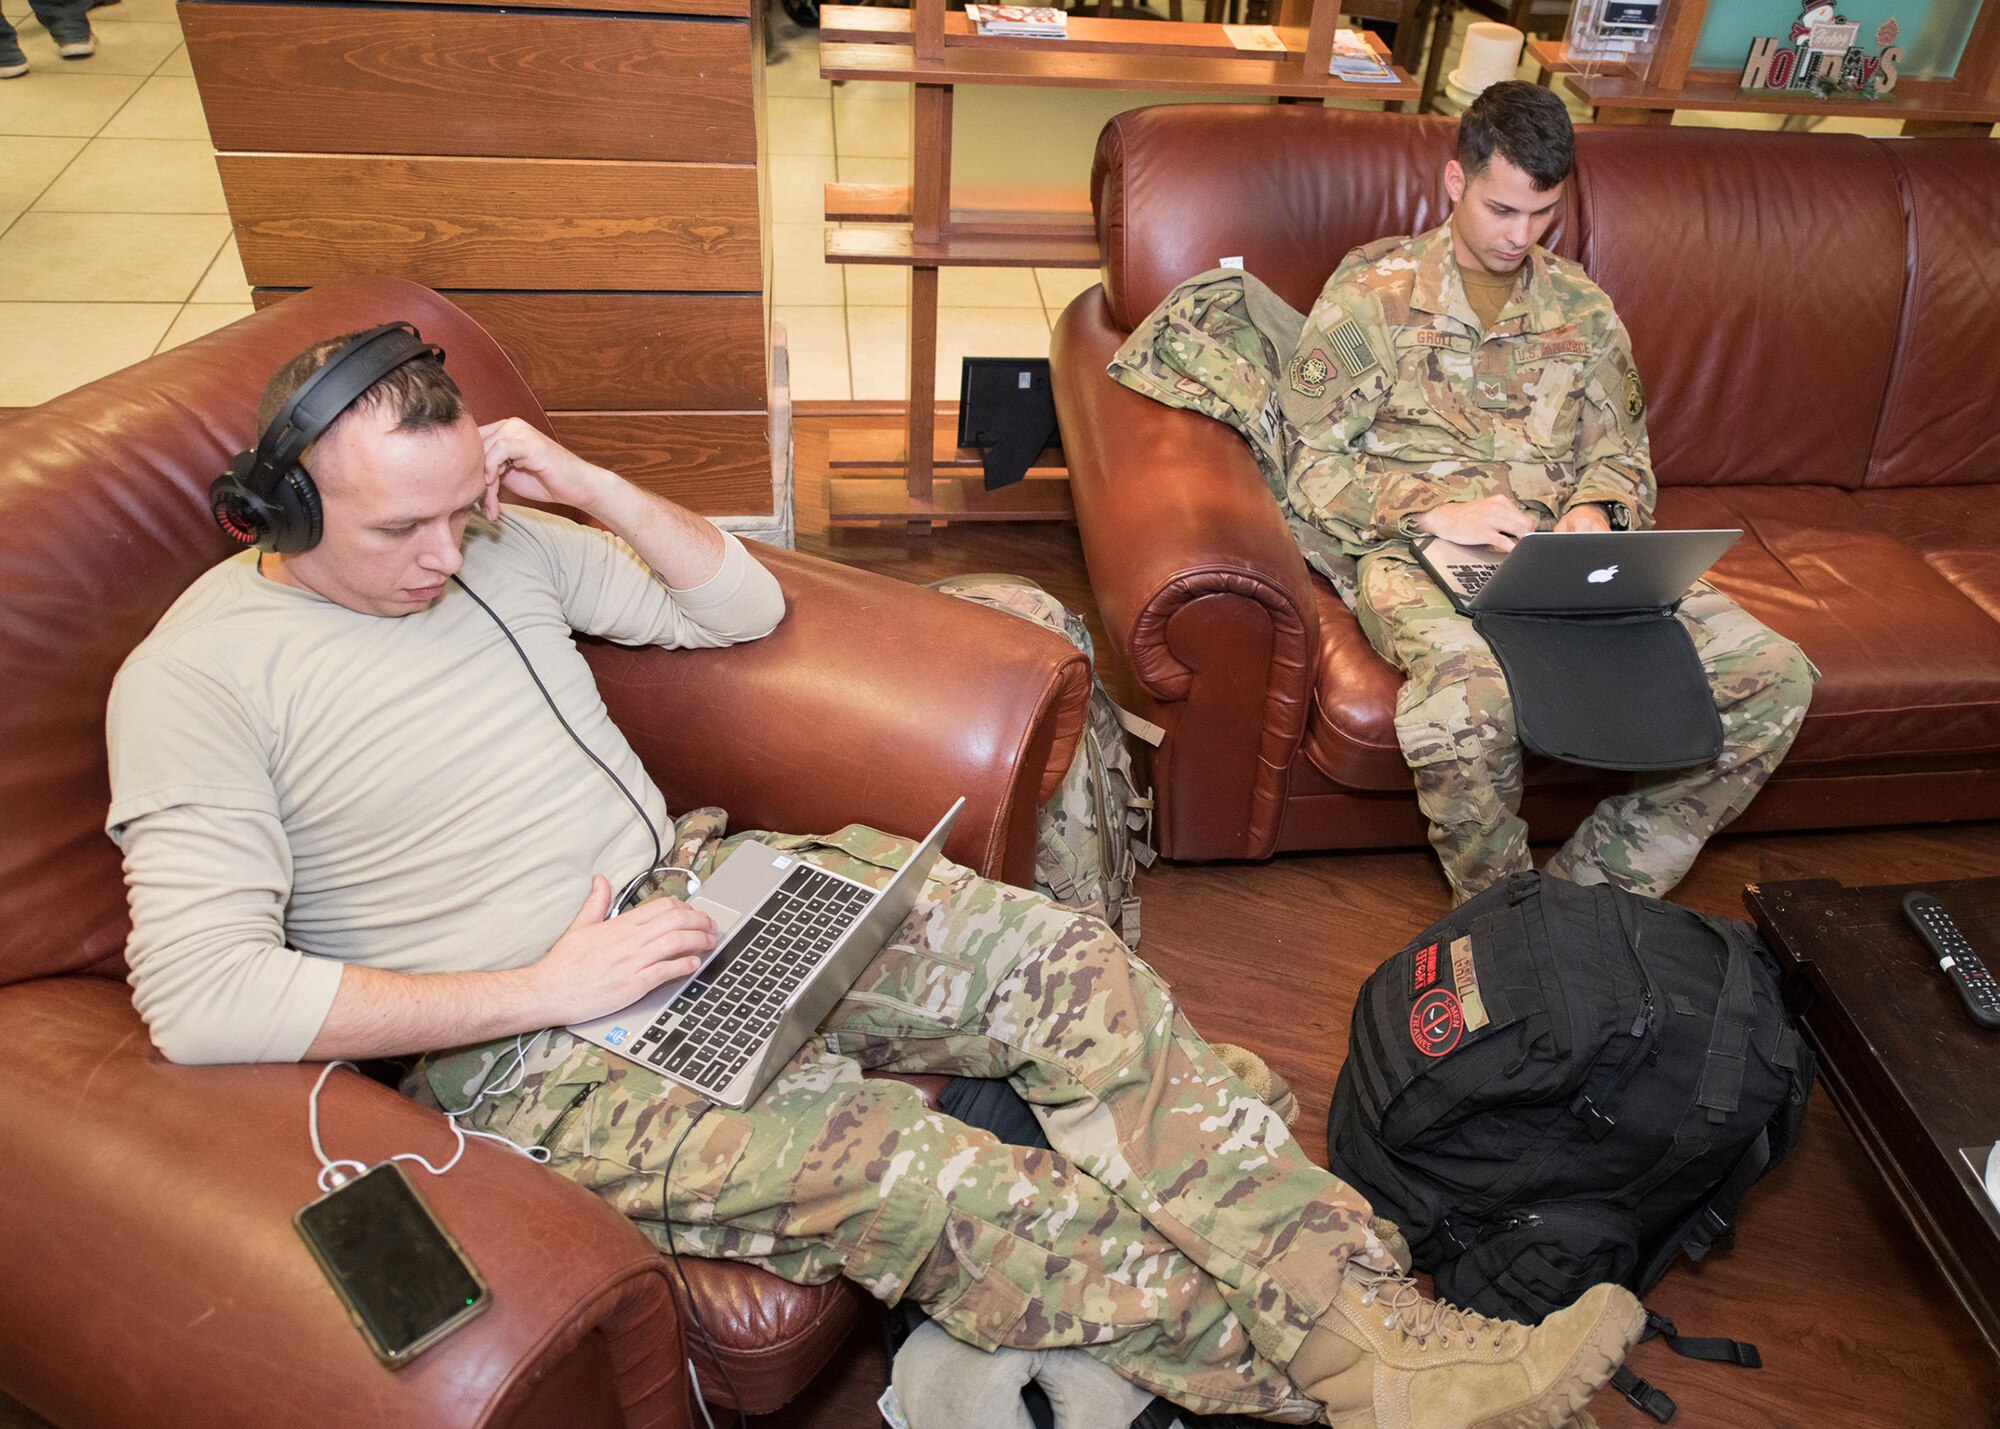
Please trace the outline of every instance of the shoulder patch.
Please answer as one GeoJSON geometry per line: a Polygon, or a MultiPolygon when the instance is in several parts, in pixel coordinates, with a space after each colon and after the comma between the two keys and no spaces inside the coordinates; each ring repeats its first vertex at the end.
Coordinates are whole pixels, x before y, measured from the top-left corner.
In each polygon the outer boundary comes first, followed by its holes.
{"type": "Polygon", "coordinates": [[[1623,404],[1626,412],[1631,419],[1637,420],[1643,416],[1645,409],[1645,399],[1641,380],[1636,370],[1628,370],[1624,379],[1623,392],[1623,404]]]}
{"type": "Polygon", "coordinates": [[[1379,365],[1357,322],[1349,317],[1334,326],[1328,334],[1328,340],[1334,350],[1342,372],[1349,378],[1357,378],[1379,365]]]}
{"type": "Polygon", "coordinates": [[[1315,348],[1309,352],[1297,354],[1290,362],[1288,376],[1291,387],[1302,395],[1316,399],[1324,396],[1327,383],[1333,373],[1331,364],[1323,350],[1315,348]]]}

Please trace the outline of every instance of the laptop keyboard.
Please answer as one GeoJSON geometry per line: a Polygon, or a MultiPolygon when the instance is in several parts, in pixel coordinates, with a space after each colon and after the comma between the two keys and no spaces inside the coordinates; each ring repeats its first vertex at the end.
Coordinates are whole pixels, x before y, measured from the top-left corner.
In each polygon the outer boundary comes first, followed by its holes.
{"type": "Polygon", "coordinates": [[[635,1042],[628,1054],[705,1090],[720,1093],[763,1047],[782,1017],[787,1002],[874,896],[870,891],[801,864],[747,921],[747,930],[733,934],[731,945],[696,976],[635,1042]]]}
{"type": "Polygon", "coordinates": [[[1474,595],[1483,590],[1499,567],[1494,564],[1454,564],[1448,568],[1458,582],[1464,594],[1468,596],[1474,595]]]}

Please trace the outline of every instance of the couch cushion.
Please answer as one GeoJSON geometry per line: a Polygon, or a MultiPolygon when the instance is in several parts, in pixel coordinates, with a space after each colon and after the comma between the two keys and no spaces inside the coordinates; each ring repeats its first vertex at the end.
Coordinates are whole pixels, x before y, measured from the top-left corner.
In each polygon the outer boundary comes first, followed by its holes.
{"type": "Polygon", "coordinates": [[[1992,378],[1991,347],[2000,328],[2000,274],[1994,263],[1995,236],[2000,233],[2000,145],[1952,140],[1898,140],[1880,145],[1892,164],[1908,214],[1909,290],[1891,384],[1866,481],[1869,487],[2000,481],[2000,384],[1992,378]]]}
{"type": "Polygon", "coordinates": [[[2000,492],[1992,485],[1880,490],[1856,493],[1856,502],[1870,523],[1901,540],[1917,557],[1995,620],[2000,622],[2000,492]]]}
{"type": "Polygon", "coordinates": [[[1805,726],[1787,761],[1788,769],[1839,772],[1889,765],[1910,769],[1964,767],[1969,761],[1989,762],[2000,749],[2000,624],[1895,535],[1881,528],[1856,494],[1819,487],[1673,488],[1661,494],[1660,525],[1678,528],[1741,527],[1746,533],[1712,573],[1715,584],[1780,633],[1798,642],[1823,672],[1805,726]]]}
{"type": "Polygon", "coordinates": [[[1654,467],[1662,486],[1793,483],[1858,488],[1866,471],[1898,338],[1903,296],[1905,232],[1900,193],[1882,145],[1859,137],[1621,127],[1581,131],[1578,154],[1585,266],[1612,298],[1632,337],[1637,366],[1646,384],[1654,467]]]}
{"type": "MultiPolygon", "coordinates": [[[[1382,237],[1421,232],[1444,221],[1449,208],[1442,175],[1456,140],[1456,120],[1296,106],[1188,105],[1138,109],[1115,117],[1099,137],[1091,185],[1104,265],[1105,288],[1114,323],[1128,333],[1179,283],[1233,255],[1299,311],[1306,311],[1346,252],[1382,237]]],[[[1575,256],[1572,186],[1545,244],[1565,256],[1575,256]]]]}

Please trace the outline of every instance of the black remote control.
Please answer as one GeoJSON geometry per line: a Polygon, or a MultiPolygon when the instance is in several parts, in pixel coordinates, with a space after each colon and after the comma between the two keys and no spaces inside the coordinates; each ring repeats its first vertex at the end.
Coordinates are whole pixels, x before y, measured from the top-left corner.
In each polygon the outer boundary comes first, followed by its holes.
{"type": "Polygon", "coordinates": [[[2000,1028],[2000,986],[1942,905],[1928,892],[1914,891],[1905,896],[1902,905],[1906,917],[1937,958],[1940,966],[1954,984],[1976,1024],[1989,1029],[2000,1028]]]}

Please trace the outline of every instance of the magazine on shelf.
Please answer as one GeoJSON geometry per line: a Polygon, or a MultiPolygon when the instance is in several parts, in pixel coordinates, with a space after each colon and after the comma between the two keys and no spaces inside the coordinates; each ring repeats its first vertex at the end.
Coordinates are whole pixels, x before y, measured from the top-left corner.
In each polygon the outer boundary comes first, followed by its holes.
{"type": "Polygon", "coordinates": [[[965,12],[981,36],[998,36],[1052,38],[1066,38],[1067,13],[1057,8],[1014,5],[966,4],[965,12]]]}
{"type": "Polygon", "coordinates": [[[1330,73],[1336,78],[1353,83],[1395,83],[1396,78],[1388,63],[1377,54],[1361,32],[1350,29],[1340,29],[1335,32],[1330,73]]]}

